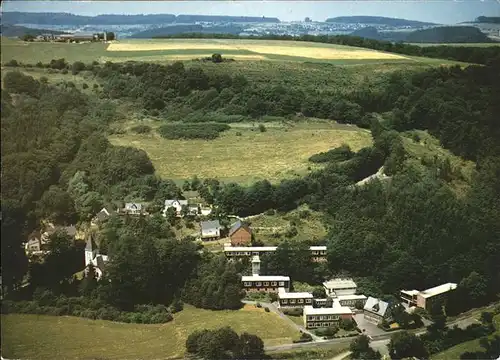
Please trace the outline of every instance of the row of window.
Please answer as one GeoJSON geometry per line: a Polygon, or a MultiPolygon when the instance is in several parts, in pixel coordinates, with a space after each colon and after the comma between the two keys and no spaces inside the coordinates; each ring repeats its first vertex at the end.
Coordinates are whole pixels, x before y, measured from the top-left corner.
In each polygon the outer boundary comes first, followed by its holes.
{"type": "Polygon", "coordinates": [[[307,321],[316,321],[333,320],[339,320],[341,316],[337,315],[308,315],[307,317],[307,321]]]}
{"type": "Polygon", "coordinates": [[[315,255],[325,255],[327,254],[326,251],[312,251],[312,254],[315,255]]]}
{"type": "Polygon", "coordinates": [[[306,304],[310,304],[312,303],[312,299],[284,299],[280,299],[281,304],[285,305],[286,304],[296,304],[296,303],[300,304],[304,304],[304,300],[306,304]]]}
{"type": "Polygon", "coordinates": [[[315,322],[308,322],[307,324],[307,328],[313,328],[328,327],[335,326],[338,324],[335,322],[319,322],[313,323],[315,322]]]}
{"type": "MultiPolygon", "coordinates": [[[[252,252],[248,251],[244,252],[230,251],[226,251],[226,255],[231,256],[241,256],[260,255],[261,253],[272,252],[274,251],[256,251],[252,252]]],[[[312,255],[319,255],[326,256],[326,251],[312,251],[312,255]]]]}
{"type": "Polygon", "coordinates": [[[270,286],[277,287],[275,286],[283,287],[285,286],[285,282],[281,281],[279,282],[255,282],[254,284],[251,282],[244,282],[244,286],[247,287],[253,287],[251,286],[259,287],[263,286],[266,287],[270,286]]]}

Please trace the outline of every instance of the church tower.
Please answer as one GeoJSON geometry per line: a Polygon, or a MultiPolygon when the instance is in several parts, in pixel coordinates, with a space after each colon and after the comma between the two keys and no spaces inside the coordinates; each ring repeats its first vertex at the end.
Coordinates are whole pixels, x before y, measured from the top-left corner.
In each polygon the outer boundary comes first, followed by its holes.
{"type": "Polygon", "coordinates": [[[97,247],[93,239],[93,238],[92,234],[88,234],[85,250],[85,266],[89,265],[95,257],[97,254],[97,247]]]}
{"type": "Polygon", "coordinates": [[[260,259],[258,255],[254,255],[252,259],[252,275],[260,275],[260,259]]]}

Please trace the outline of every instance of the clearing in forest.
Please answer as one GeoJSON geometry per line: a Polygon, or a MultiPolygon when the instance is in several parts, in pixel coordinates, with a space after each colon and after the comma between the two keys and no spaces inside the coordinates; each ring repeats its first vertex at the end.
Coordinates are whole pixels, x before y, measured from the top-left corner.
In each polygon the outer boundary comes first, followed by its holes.
{"type": "Polygon", "coordinates": [[[267,131],[261,133],[256,124],[234,124],[218,138],[213,140],[170,140],[162,138],[156,133],[146,135],[131,133],[110,136],[109,140],[115,145],[135,147],[146,151],[156,169],[157,174],[163,178],[179,181],[190,179],[195,175],[201,178],[216,178],[223,181],[233,181],[245,184],[264,179],[272,181],[304,175],[315,165],[307,161],[311,155],[331,149],[346,143],[355,151],[370,145],[372,140],[370,132],[350,125],[343,125],[329,122],[318,124],[305,123],[289,126],[265,124],[267,131]]]}

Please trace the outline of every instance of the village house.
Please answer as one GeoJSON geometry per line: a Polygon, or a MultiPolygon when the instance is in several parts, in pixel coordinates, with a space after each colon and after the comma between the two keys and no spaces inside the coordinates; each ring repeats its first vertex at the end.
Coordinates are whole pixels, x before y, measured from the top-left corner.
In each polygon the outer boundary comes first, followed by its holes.
{"type": "Polygon", "coordinates": [[[108,261],[108,256],[106,255],[100,254],[96,245],[92,234],[89,234],[86,242],[85,255],[85,272],[88,272],[89,265],[92,265],[95,271],[97,279],[101,279],[102,276],[105,269],[105,266],[108,261]]]}
{"type": "Polygon", "coordinates": [[[70,226],[57,226],[52,223],[48,222],[48,223],[43,224],[43,230],[39,231],[34,231],[29,235],[28,240],[25,244],[25,251],[27,255],[42,255],[48,253],[47,248],[51,235],[58,231],[64,232],[68,235],[73,239],[76,237],[77,233],[76,227],[72,225],[70,226]]]}
{"type": "Polygon", "coordinates": [[[413,290],[400,290],[400,296],[403,302],[409,307],[418,307],[424,309],[429,309],[434,301],[445,298],[449,292],[454,290],[458,287],[456,283],[446,283],[423,291],[413,290]]]}
{"type": "Polygon", "coordinates": [[[182,210],[183,206],[188,206],[188,202],[187,200],[169,199],[165,200],[164,204],[163,215],[165,218],[167,216],[167,212],[169,208],[173,208],[176,212],[176,216],[180,217],[181,215],[182,210]]]}
{"type": "Polygon", "coordinates": [[[381,323],[384,320],[388,321],[391,317],[391,307],[389,303],[373,297],[369,297],[367,300],[365,305],[363,309],[363,314],[364,319],[368,321],[377,325],[381,323]]]}
{"type": "Polygon", "coordinates": [[[229,231],[229,236],[231,240],[231,246],[245,246],[251,244],[252,233],[250,227],[245,223],[239,220],[235,224],[234,223],[229,231]]]}
{"type": "MultiPolygon", "coordinates": [[[[276,251],[277,247],[275,246],[256,246],[252,247],[238,246],[233,246],[230,244],[225,244],[224,247],[224,252],[226,256],[230,259],[240,259],[245,257],[249,257],[257,255],[261,256],[266,253],[271,253],[276,251]]],[[[316,257],[316,259],[322,258],[321,262],[326,259],[326,246],[312,246],[309,248],[314,261],[316,257]]]]}
{"type": "Polygon", "coordinates": [[[315,308],[309,305],[304,307],[303,311],[303,315],[304,327],[307,329],[321,328],[325,327],[338,326],[342,319],[351,320],[353,313],[350,308],[342,306],[338,301],[333,301],[332,307],[327,307],[315,308]]]}
{"type": "Polygon", "coordinates": [[[220,224],[218,220],[214,220],[212,221],[202,221],[201,224],[201,239],[204,241],[216,240],[220,238],[220,224]]]}
{"type": "Polygon", "coordinates": [[[336,278],[323,283],[323,287],[324,287],[327,295],[334,298],[336,297],[348,295],[356,295],[357,286],[355,282],[351,279],[346,279],[336,278]]]}
{"type": "Polygon", "coordinates": [[[283,288],[279,288],[278,293],[278,307],[283,308],[301,308],[307,305],[312,305],[314,297],[312,293],[306,292],[288,292],[283,288]]]}
{"type": "Polygon", "coordinates": [[[140,215],[144,213],[143,206],[141,203],[126,203],[122,211],[124,213],[130,215],[140,215]]]}
{"type": "Polygon", "coordinates": [[[114,211],[110,210],[109,210],[105,207],[99,211],[91,221],[92,226],[93,225],[97,225],[108,219],[108,218],[114,214],[114,211]]]}
{"type": "Polygon", "coordinates": [[[241,280],[243,284],[244,290],[248,292],[270,292],[277,293],[281,287],[286,291],[288,291],[290,287],[290,278],[287,276],[273,276],[275,275],[266,276],[260,275],[260,260],[258,256],[254,256],[252,260],[252,276],[242,276],[241,280]]]}

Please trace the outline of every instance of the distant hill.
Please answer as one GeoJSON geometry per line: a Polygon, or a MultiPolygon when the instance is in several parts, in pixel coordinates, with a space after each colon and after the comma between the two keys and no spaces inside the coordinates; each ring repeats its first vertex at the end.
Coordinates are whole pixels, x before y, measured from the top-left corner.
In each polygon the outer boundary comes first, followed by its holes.
{"type": "Polygon", "coordinates": [[[14,25],[2,24],[0,28],[1,30],[1,35],[7,37],[19,37],[27,34],[35,36],[42,34],[63,34],[66,32],[41,29],[29,28],[21,26],[14,25]]]}
{"type": "Polygon", "coordinates": [[[280,23],[279,19],[275,18],[235,16],[188,15],[159,14],[133,15],[121,15],[109,14],[94,16],[84,16],[67,13],[42,13],[20,12],[3,12],[2,17],[2,22],[10,24],[28,24],[51,25],[118,25],[159,24],[182,23],[191,23],[199,21],[238,22],[253,22],[280,23]]]}
{"type": "Polygon", "coordinates": [[[476,18],[475,23],[487,23],[500,24],[500,17],[491,17],[481,16],[476,18]]]}
{"type": "Polygon", "coordinates": [[[385,40],[379,31],[374,27],[366,27],[356,30],[348,35],[355,36],[369,39],[380,40],[385,40]]]}
{"type": "Polygon", "coordinates": [[[150,29],[133,34],[128,37],[133,38],[156,38],[167,37],[173,35],[187,33],[193,33],[230,34],[237,35],[242,32],[242,28],[235,26],[226,26],[204,27],[201,25],[196,25],[173,25],[154,29],[150,29]]]}
{"type": "Polygon", "coordinates": [[[375,24],[379,25],[402,26],[422,26],[437,25],[437,24],[412,20],[401,19],[397,18],[384,17],[372,16],[343,16],[339,17],[329,18],[325,22],[346,23],[356,23],[375,24]]]}
{"type": "Polygon", "coordinates": [[[406,38],[406,42],[423,43],[487,43],[492,41],[488,36],[475,27],[469,26],[448,26],[444,27],[438,27],[422,30],[412,31],[406,38]]]}

